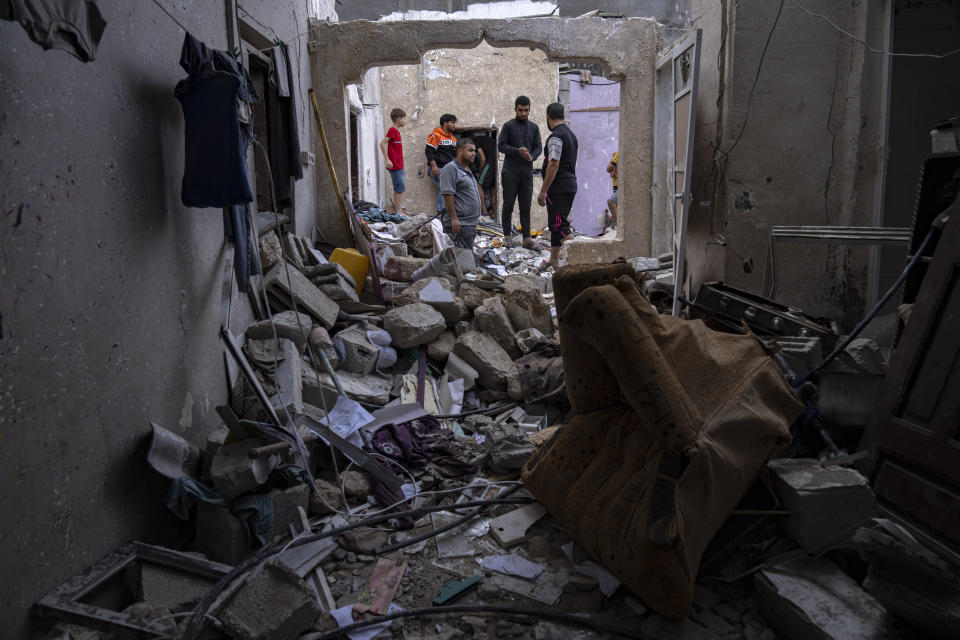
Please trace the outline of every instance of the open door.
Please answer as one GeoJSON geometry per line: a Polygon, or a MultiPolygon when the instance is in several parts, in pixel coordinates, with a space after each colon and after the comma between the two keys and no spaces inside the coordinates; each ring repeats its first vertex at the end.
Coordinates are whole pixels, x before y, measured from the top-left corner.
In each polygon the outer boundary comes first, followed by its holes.
{"type": "Polygon", "coordinates": [[[678,315],[681,306],[680,298],[685,296],[685,248],[688,217],[692,200],[691,189],[693,151],[701,38],[701,30],[697,29],[676,43],[658,59],[656,67],[654,213],[652,246],[655,254],[660,253],[666,244],[673,253],[674,265],[674,288],[673,315],[678,315]]]}

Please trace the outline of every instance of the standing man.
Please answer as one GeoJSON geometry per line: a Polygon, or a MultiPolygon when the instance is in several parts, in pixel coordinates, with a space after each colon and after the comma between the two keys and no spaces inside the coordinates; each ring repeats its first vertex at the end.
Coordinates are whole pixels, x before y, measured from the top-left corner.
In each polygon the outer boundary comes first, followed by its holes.
{"type": "Polygon", "coordinates": [[[611,160],[606,169],[612,178],[612,193],[607,202],[609,211],[611,215],[611,227],[615,229],[617,227],[618,205],[618,152],[614,152],[611,160]]]}
{"type": "Polygon", "coordinates": [[[540,156],[542,149],[539,126],[529,121],[530,101],[528,97],[520,95],[515,100],[515,118],[504,124],[499,136],[498,149],[505,157],[501,177],[503,199],[501,221],[506,241],[512,236],[512,215],[515,199],[518,204],[523,246],[529,248],[532,244],[530,233],[530,211],[533,181],[533,162],[540,156]]]}
{"type": "Polygon", "coordinates": [[[578,150],[578,141],[574,134],[564,122],[564,107],[558,103],[552,103],[546,108],[547,124],[552,134],[547,138],[543,169],[543,182],[537,201],[542,206],[547,205],[548,223],[551,234],[551,253],[550,266],[558,269],[560,249],[563,241],[571,235],[569,216],[577,189],[576,167],[578,150]]]}
{"type": "Polygon", "coordinates": [[[455,246],[472,250],[481,208],[481,196],[479,186],[471,169],[476,153],[476,147],[473,140],[463,136],[457,143],[455,161],[447,163],[440,173],[440,190],[447,214],[442,221],[444,232],[452,236],[455,246]]]}
{"type": "Polygon", "coordinates": [[[406,124],[406,114],[401,108],[393,108],[391,112],[392,127],[388,130],[380,145],[385,161],[386,168],[390,174],[394,193],[393,197],[394,213],[400,214],[402,209],[402,200],[405,189],[405,177],[401,136],[399,130],[406,124]]]}
{"type": "Polygon", "coordinates": [[[440,126],[435,128],[429,135],[426,143],[425,152],[428,168],[428,177],[438,188],[436,211],[440,214],[444,208],[444,200],[440,190],[439,176],[442,168],[455,159],[457,152],[457,141],[453,134],[457,120],[456,116],[449,114],[443,114],[440,119],[440,126]]]}

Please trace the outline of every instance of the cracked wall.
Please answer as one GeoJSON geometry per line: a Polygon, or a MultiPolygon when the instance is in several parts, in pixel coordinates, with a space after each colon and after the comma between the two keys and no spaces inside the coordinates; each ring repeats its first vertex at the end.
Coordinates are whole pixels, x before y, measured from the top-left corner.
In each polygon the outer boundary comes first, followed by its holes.
{"type": "MultiPolygon", "coordinates": [[[[495,47],[533,47],[543,50],[549,61],[603,62],[610,70],[609,78],[621,81],[620,140],[629,139],[635,144],[620,150],[620,171],[627,179],[620,195],[621,224],[615,239],[597,241],[579,239],[568,244],[568,259],[572,262],[606,261],[621,256],[645,255],[650,251],[652,207],[651,201],[653,137],[653,72],[657,47],[662,37],[661,26],[648,19],[550,18],[524,18],[507,20],[463,20],[450,23],[406,21],[394,23],[352,22],[340,24],[312,22],[310,47],[315,89],[340,184],[345,186],[348,173],[347,106],[343,87],[358,81],[369,67],[416,63],[427,50],[442,48],[471,49],[484,40],[495,47]]],[[[328,243],[347,244],[326,167],[318,167],[317,225],[328,243]]]]}

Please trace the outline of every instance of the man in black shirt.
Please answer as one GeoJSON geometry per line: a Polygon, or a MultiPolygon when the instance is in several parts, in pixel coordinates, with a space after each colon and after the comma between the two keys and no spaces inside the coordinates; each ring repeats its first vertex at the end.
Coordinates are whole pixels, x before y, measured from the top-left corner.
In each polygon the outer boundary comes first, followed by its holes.
{"type": "Polygon", "coordinates": [[[576,168],[578,153],[578,139],[564,122],[564,107],[557,102],[547,106],[546,114],[548,128],[552,131],[546,142],[546,154],[543,166],[543,181],[541,190],[538,196],[538,204],[547,207],[549,228],[551,232],[551,267],[559,268],[559,255],[563,241],[572,236],[572,230],[570,224],[570,213],[577,190],[576,168]]]}
{"type": "Polygon", "coordinates": [[[532,242],[530,235],[530,211],[533,179],[532,175],[533,163],[541,154],[542,147],[539,129],[537,125],[529,121],[530,101],[527,96],[518,96],[515,101],[515,118],[505,123],[499,135],[498,149],[505,157],[501,177],[503,197],[501,222],[506,240],[512,235],[512,216],[514,201],[518,202],[520,221],[524,246],[530,246],[532,242]]]}

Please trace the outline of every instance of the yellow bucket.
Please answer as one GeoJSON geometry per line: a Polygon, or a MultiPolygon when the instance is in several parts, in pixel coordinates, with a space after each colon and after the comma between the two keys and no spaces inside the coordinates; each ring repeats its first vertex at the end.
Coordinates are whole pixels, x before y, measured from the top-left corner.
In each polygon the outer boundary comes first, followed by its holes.
{"type": "Polygon", "coordinates": [[[335,248],[328,261],[340,264],[354,278],[356,285],[356,292],[359,294],[363,290],[369,270],[370,265],[368,257],[356,250],[351,248],[346,249],[340,248],[335,248]]]}

